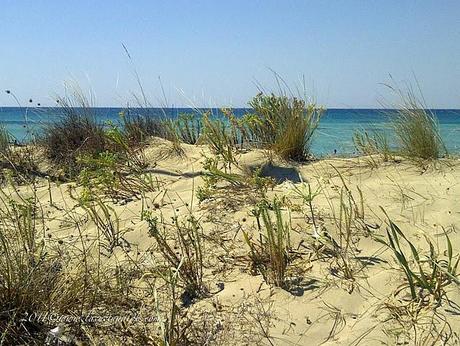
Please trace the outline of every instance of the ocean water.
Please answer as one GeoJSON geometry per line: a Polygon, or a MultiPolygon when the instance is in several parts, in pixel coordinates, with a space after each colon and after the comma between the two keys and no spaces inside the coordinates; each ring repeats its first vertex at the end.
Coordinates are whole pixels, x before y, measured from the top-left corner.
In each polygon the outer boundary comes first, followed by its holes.
{"type": "MultiPolygon", "coordinates": [[[[370,109],[329,109],[325,113],[314,136],[311,151],[318,156],[323,156],[335,153],[339,155],[353,155],[355,151],[353,143],[353,135],[356,130],[379,131],[387,132],[391,142],[390,119],[388,110],[370,109]]],[[[30,136],[30,132],[39,133],[41,128],[48,123],[58,120],[62,111],[58,108],[34,108],[0,107],[0,124],[4,125],[18,142],[25,142],[30,136]]],[[[438,120],[442,136],[450,153],[460,153],[460,110],[433,110],[438,120]]],[[[121,108],[95,108],[94,113],[99,121],[103,122],[110,121],[116,123],[120,121],[121,108]]],[[[156,108],[148,110],[149,116],[168,117],[174,117],[182,113],[192,113],[192,109],[181,108],[175,109],[163,109],[156,108]]],[[[241,109],[234,109],[235,115],[241,116],[250,111],[250,109],[241,109]]],[[[213,113],[219,116],[219,110],[213,109],[213,113]]]]}

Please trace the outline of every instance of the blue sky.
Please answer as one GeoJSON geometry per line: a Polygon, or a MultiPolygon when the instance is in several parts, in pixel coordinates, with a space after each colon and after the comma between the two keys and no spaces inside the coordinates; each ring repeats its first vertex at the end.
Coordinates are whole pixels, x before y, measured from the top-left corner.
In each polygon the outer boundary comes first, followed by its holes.
{"type": "MultiPolygon", "coordinates": [[[[439,108],[460,108],[460,1],[273,1],[202,1],[104,0],[92,1],[0,0],[0,88],[13,90],[23,102],[31,98],[43,104],[52,104],[53,95],[63,93],[65,81],[75,80],[86,90],[93,89],[97,106],[121,106],[132,100],[132,93],[138,91],[132,67],[136,67],[152,105],[165,104],[159,81],[160,76],[168,105],[183,106],[244,106],[257,91],[257,82],[270,89],[276,85],[270,68],[276,71],[292,86],[299,85],[303,75],[309,92],[326,107],[354,108],[379,106],[379,100],[387,97],[382,82],[388,82],[390,73],[397,81],[412,81],[416,75],[428,105],[439,108]],[[128,47],[134,61],[130,62],[123,50],[122,43],[128,47]]],[[[13,105],[11,97],[1,92],[0,105],[13,105]]]]}

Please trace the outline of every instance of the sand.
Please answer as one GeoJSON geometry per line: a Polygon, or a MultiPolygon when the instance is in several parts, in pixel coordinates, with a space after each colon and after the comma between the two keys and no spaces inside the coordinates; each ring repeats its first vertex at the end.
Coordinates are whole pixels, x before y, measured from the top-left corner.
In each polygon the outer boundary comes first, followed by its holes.
{"type": "MultiPolygon", "coordinates": [[[[183,151],[180,155],[170,150],[168,143],[156,139],[146,150],[149,172],[161,182],[161,190],[144,194],[144,201],[137,199],[110,204],[117,215],[132,257],[141,258],[156,242],[149,236],[147,222],[141,219],[141,210],[148,210],[167,219],[173,216],[184,218],[192,211],[202,224],[206,238],[204,245],[205,282],[212,294],[196,301],[184,310],[211,329],[210,344],[337,345],[442,344],[442,339],[435,335],[451,335],[448,344],[458,344],[460,327],[460,288],[453,283],[445,288],[451,304],[445,302],[435,310],[431,307],[421,309],[415,327],[403,313],[398,319],[391,313],[408,302],[403,299],[408,291],[393,295],[406,280],[392,252],[373,238],[386,239],[387,221],[383,209],[423,254],[430,253],[425,237],[432,241],[443,255],[446,249],[444,232],[448,232],[456,255],[460,249],[460,160],[447,159],[425,169],[403,159],[398,162],[386,162],[372,168],[367,158],[327,158],[304,164],[291,164],[274,161],[262,171],[276,178],[278,184],[267,192],[268,199],[285,196],[291,202],[290,215],[292,226],[291,246],[295,255],[288,267],[286,289],[267,284],[261,275],[251,272],[248,247],[243,238],[243,231],[255,235],[255,218],[250,214],[255,197],[249,192],[224,185],[215,198],[199,203],[196,194],[197,187],[203,186],[203,155],[210,155],[208,148],[201,146],[182,145],[183,151]],[[301,181],[310,183],[314,191],[320,191],[313,204],[317,224],[336,240],[338,236],[332,215],[339,212],[340,194],[345,183],[360,207],[364,210],[361,229],[352,235],[356,250],[352,262],[357,268],[353,279],[344,278],[333,258],[320,255],[320,242],[312,236],[314,231],[308,208],[293,191],[294,186],[301,186],[301,181]]],[[[73,215],[81,215],[87,237],[95,236],[96,227],[84,218],[82,209],[69,196],[68,189],[74,183],[51,184],[52,205],[47,181],[42,181],[37,188],[37,193],[49,218],[47,222],[52,239],[60,239],[66,244],[71,244],[76,235],[74,228],[66,226],[69,217],[63,210],[72,210],[73,215]]],[[[261,150],[241,154],[238,159],[242,172],[267,163],[267,156],[261,150]]],[[[107,262],[123,261],[127,249],[116,249],[107,262]]],[[[144,272],[135,279],[138,286],[152,273],[144,272]]],[[[150,300],[145,302],[144,310],[154,309],[150,300]]],[[[102,334],[101,340],[118,341],[102,334]]]]}

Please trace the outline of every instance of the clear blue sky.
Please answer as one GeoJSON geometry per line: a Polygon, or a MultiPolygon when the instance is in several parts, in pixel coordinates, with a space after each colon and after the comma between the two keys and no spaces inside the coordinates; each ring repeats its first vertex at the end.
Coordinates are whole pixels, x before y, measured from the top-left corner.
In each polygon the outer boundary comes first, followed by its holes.
{"type": "MultiPolygon", "coordinates": [[[[388,81],[390,72],[397,81],[413,80],[413,73],[417,76],[429,105],[440,108],[460,108],[460,1],[291,1],[287,0],[241,1],[220,1],[74,0],[0,0],[0,89],[12,89],[22,101],[31,97],[43,104],[52,104],[52,95],[63,92],[63,81],[76,79],[84,89],[93,88],[98,106],[120,106],[132,99],[131,93],[137,91],[132,65],[123,50],[122,42],[128,47],[151,102],[158,105],[162,99],[158,76],[162,79],[168,104],[208,106],[244,106],[249,98],[257,92],[255,82],[259,82],[269,89],[275,86],[270,67],[292,84],[296,84],[304,74],[309,89],[319,102],[329,107],[375,107],[385,90],[379,83],[388,81]]],[[[0,105],[14,105],[3,91],[0,95],[0,105]]]]}

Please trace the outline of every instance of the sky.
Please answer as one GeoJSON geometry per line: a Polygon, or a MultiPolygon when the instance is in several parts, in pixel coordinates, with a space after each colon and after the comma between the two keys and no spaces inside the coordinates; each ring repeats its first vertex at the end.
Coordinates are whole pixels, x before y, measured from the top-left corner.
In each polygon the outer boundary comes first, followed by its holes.
{"type": "Polygon", "coordinates": [[[418,81],[428,106],[435,108],[460,108],[460,1],[371,1],[351,1],[231,0],[223,1],[87,0],[0,0],[0,106],[15,106],[15,101],[2,90],[11,90],[23,104],[30,98],[44,105],[52,105],[56,95],[64,95],[67,85],[77,84],[86,92],[94,94],[94,106],[123,106],[134,101],[133,94],[140,94],[136,72],[152,106],[218,106],[241,107],[263,87],[266,91],[278,90],[273,71],[280,75],[292,91],[305,85],[307,93],[319,103],[330,108],[377,108],[391,96],[384,84],[391,80],[403,86],[418,81]],[[123,45],[127,47],[131,58],[126,54],[123,45]]]}

